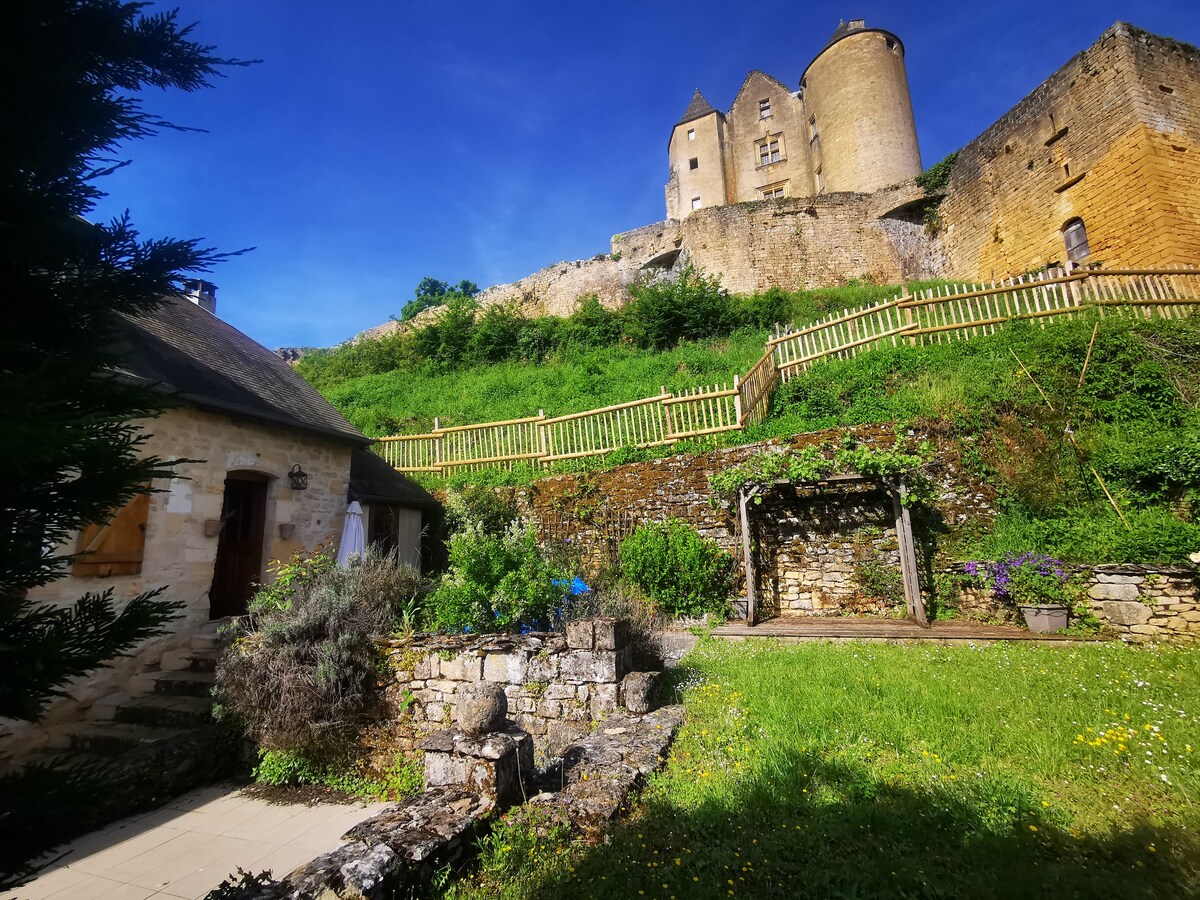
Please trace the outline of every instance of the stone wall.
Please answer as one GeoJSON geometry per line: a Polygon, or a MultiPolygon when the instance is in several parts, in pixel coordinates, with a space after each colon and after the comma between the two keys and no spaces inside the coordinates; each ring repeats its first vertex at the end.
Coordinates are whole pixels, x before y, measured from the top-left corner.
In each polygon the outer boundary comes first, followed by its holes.
{"type": "Polygon", "coordinates": [[[569,623],[566,634],[494,635],[421,635],[411,639],[394,639],[382,644],[395,672],[384,694],[396,720],[411,728],[409,739],[415,747],[418,737],[447,727],[456,720],[456,693],[462,684],[486,682],[502,685],[508,700],[509,719],[534,736],[539,752],[557,756],[567,744],[589,730],[591,724],[617,711],[627,701],[626,688],[636,690],[636,678],[625,684],[634,664],[627,622],[602,618],[569,623]]]}
{"type": "MultiPolygon", "coordinates": [[[[799,435],[788,441],[776,440],[626,465],[608,471],[551,477],[519,490],[516,498],[520,512],[534,522],[544,539],[567,543],[594,573],[614,557],[617,543],[638,524],[678,517],[734,555],[738,593],[744,589],[740,530],[734,512],[712,505],[707,476],[743,462],[751,456],[784,448],[836,443],[849,431],[864,445],[893,446],[894,434],[888,427],[870,426],[799,435]]],[[[871,559],[883,566],[898,564],[892,503],[886,493],[867,484],[852,488],[832,487],[794,492],[773,492],[761,506],[753,507],[752,526],[758,546],[759,595],[768,614],[829,615],[848,610],[877,609],[854,580],[855,567],[871,559]]],[[[970,483],[950,459],[942,459],[934,468],[943,496],[931,516],[957,525],[966,519],[991,517],[991,495],[987,489],[970,483]]],[[[932,523],[917,521],[921,529],[932,523]]]]}
{"type": "MultiPolygon", "coordinates": [[[[1107,630],[1128,642],[1141,643],[1160,641],[1180,643],[1200,643],[1200,573],[1193,567],[1113,564],[1090,567],[1073,567],[1073,571],[1085,579],[1087,593],[1094,613],[1107,630]]],[[[986,591],[970,588],[963,591],[962,606],[977,615],[1016,621],[1017,615],[1010,606],[1000,604],[986,591]]]]}
{"type": "Polygon", "coordinates": [[[1200,53],[1195,48],[1118,23],[1089,48],[1079,53],[959,153],[940,212],[945,227],[942,242],[950,262],[949,274],[969,279],[1003,277],[1066,261],[1062,229],[1067,221],[1080,216],[1085,222],[1091,254],[1083,262],[1111,267],[1193,264],[1200,255],[1200,53]]]}
{"type": "Polygon", "coordinates": [[[72,722],[100,699],[123,692],[130,678],[157,665],[167,651],[186,646],[194,632],[209,619],[209,592],[213,579],[218,537],[206,535],[205,522],[221,518],[225,478],[229,471],[251,471],[268,477],[263,561],[282,558],[340,535],[346,502],[352,444],[303,431],[236,418],[191,407],[179,407],[145,423],[149,435],[143,451],[167,459],[184,458],[198,461],[177,466],[179,477],[154,486],[159,490],[150,496],[141,574],[102,578],[68,576],[29,592],[34,601],[57,605],[71,604],[86,592],[113,588],[119,602],[146,591],[166,586],[164,597],[184,602],[183,616],[170,624],[169,633],[144,643],[133,653],[66,685],[64,696],[38,725],[0,721],[0,756],[18,755],[45,744],[56,726],[72,722]],[[285,473],[298,462],[309,475],[308,490],[292,491],[285,473]],[[283,539],[279,525],[291,525],[294,533],[283,539]]]}
{"type": "Polygon", "coordinates": [[[636,275],[636,271],[623,261],[616,261],[604,254],[589,259],[556,263],[516,282],[491,286],[475,297],[482,306],[507,303],[515,303],[523,314],[530,317],[548,315],[565,317],[574,313],[579,297],[595,294],[606,307],[620,306],[628,297],[626,288],[636,275]]]}

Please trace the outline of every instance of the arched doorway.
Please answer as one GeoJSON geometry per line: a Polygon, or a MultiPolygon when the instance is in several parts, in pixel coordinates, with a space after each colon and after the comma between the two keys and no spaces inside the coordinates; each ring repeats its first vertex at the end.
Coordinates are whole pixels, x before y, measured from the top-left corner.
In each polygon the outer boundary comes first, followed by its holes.
{"type": "Polygon", "coordinates": [[[256,583],[262,578],[268,477],[248,470],[228,472],[225,480],[220,532],[210,596],[210,619],[245,614],[256,583]]]}

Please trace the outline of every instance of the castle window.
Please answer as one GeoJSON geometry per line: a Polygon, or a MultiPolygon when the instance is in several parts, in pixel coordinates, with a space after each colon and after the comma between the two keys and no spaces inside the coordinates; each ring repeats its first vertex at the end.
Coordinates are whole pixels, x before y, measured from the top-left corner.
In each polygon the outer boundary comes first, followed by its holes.
{"type": "Polygon", "coordinates": [[[758,102],[760,119],[770,118],[772,114],[771,107],[770,99],[763,99],[758,102]]]}
{"type": "Polygon", "coordinates": [[[691,208],[693,211],[701,208],[701,197],[693,197],[691,203],[691,208]]]}
{"type": "Polygon", "coordinates": [[[691,141],[695,140],[695,128],[691,129],[688,129],[687,134],[687,140],[691,141]]]}
{"type": "Polygon", "coordinates": [[[694,170],[698,169],[698,158],[689,158],[689,169],[694,170]]]}
{"type": "Polygon", "coordinates": [[[886,41],[887,50],[895,52],[897,49],[897,43],[895,39],[888,37],[886,41]]]}
{"type": "Polygon", "coordinates": [[[774,163],[782,160],[780,137],[777,135],[765,139],[756,143],[756,148],[759,167],[774,163]]]}
{"type": "Polygon", "coordinates": [[[760,189],[761,196],[764,200],[784,198],[786,195],[784,183],[770,186],[760,189]]]}
{"type": "Polygon", "coordinates": [[[821,193],[825,192],[825,183],[824,181],[821,167],[818,167],[814,173],[817,193],[821,193]]]}
{"type": "Polygon", "coordinates": [[[1074,218],[1065,223],[1062,230],[1064,242],[1066,248],[1068,260],[1074,263],[1086,258],[1090,253],[1085,225],[1081,218],[1074,218]]]}
{"type": "Polygon", "coordinates": [[[810,118],[809,123],[810,141],[814,141],[818,140],[819,136],[815,115],[810,118]]]}

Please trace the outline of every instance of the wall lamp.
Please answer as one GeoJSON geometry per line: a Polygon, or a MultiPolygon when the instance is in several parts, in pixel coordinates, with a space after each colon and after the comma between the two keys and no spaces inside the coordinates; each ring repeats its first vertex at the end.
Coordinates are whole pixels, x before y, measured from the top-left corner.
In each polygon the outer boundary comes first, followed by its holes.
{"type": "Polygon", "coordinates": [[[292,490],[299,491],[306,490],[308,486],[308,474],[302,470],[300,464],[294,464],[288,474],[292,490]]]}

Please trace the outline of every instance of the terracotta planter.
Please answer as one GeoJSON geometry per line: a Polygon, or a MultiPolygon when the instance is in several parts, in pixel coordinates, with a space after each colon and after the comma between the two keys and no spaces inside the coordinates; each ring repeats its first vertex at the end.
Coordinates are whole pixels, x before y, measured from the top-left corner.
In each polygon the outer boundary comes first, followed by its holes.
{"type": "Polygon", "coordinates": [[[1018,605],[1029,629],[1035,632],[1055,632],[1068,626],[1069,607],[1062,605],[1018,605]]]}

